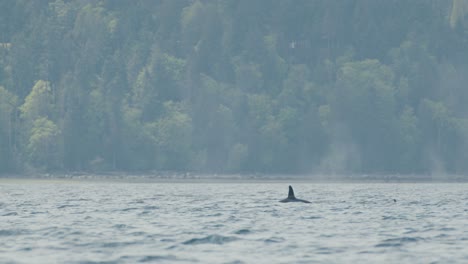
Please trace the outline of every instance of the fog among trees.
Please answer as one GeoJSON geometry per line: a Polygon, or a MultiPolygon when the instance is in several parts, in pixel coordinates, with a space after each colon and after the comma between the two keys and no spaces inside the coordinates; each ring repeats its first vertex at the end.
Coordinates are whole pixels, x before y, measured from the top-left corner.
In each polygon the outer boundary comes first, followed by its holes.
{"type": "Polygon", "coordinates": [[[157,1],[97,0],[0,0],[0,173],[20,173],[34,171],[135,171],[166,170],[217,173],[416,173],[441,172],[462,174],[468,171],[468,0],[355,0],[339,1],[281,0],[161,0],[157,1]]]}

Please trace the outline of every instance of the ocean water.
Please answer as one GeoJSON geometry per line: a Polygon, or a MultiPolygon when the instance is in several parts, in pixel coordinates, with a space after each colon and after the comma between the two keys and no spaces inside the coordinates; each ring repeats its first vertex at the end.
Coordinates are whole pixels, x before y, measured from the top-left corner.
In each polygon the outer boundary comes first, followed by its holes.
{"type": "Polygon", "coordinates": [[[45,181],[12,181],[0,180],[0,263],[468,263],[468,184],[431,184],[427,183],[411,184],[383,184],[293,183],[296,197],[309,200],[311,204],[277,202],[287,196],[288,183],[257,182],[243,183],[144,183],[45,181]]]}

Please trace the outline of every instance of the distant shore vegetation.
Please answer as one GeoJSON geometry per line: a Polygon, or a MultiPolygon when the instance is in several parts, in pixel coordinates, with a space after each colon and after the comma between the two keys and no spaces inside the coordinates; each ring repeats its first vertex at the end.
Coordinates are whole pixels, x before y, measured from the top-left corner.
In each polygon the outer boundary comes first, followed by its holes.
{"type": "Polygon", "coordinates": [[[43,1],[5,0],[0,3],[0,173],[80,171],[188,171],[206,173],[277,173],[291,174],[314,173],[381,173],[420,174],[429,173],[467,174],[468,170],[468,1],[341,1],[253,0],[220,1],[212,0],[114,1],[108,0],[86,1],[43,1]]]}

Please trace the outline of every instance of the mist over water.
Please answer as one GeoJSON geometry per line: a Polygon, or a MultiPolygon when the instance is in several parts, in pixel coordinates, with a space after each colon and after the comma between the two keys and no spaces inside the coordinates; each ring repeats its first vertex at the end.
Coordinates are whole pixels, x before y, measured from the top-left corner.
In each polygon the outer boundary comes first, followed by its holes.
{"type": "Polygon", "coordinates": [[[179,262],[222,263],[373,263],[377,262],[406,263],[466,263],[468,259],[468,201],[467,184],[331,184],[293,183],[296,197],[309,200],[312,204],[277,202],[287,196],[287,183],[164,183],[64,182],[34,181],[27,182],[1,181],[0,186],[0,263],[129,263],[179,262]]]}

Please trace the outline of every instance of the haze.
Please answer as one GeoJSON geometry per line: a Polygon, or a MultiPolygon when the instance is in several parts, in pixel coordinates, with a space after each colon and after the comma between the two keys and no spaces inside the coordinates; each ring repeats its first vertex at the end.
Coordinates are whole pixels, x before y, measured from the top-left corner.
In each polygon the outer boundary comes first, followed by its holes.
{"type": "Polygon", "coordinates": [[[468,170],[468,92],[467,88],[468,70],[468,2],[463,0],[445,1],[319,1],[281,0],[196,1],[180,0],[158,1],[41,1],[1,0],[0,5],[0,174],[83,171],[94,172],[125,171],[129,172],[168,171],[204,173],[262,173],[303,174],[330,173],[411,174],[465,174],[468,170]]]}

